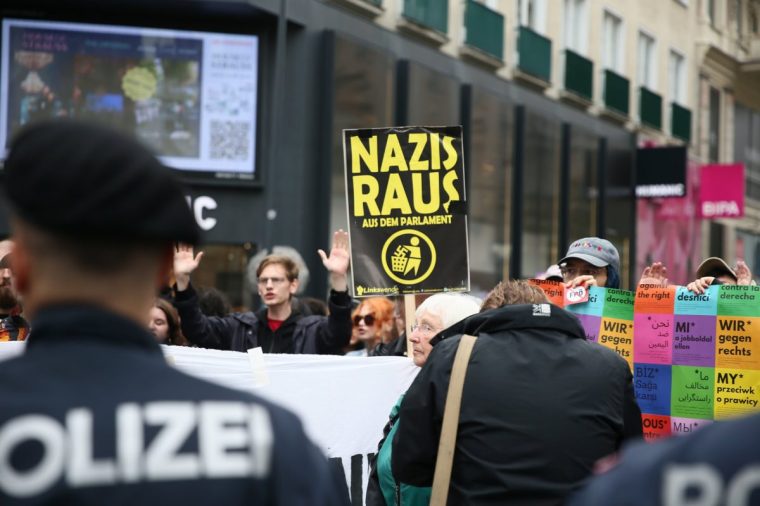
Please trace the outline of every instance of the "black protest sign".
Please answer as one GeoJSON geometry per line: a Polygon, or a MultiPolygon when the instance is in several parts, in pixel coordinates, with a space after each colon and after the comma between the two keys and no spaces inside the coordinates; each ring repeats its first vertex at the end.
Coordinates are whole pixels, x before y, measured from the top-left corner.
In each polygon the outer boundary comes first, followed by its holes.
{"type": "Polygon", "coordinates": [[[462,127],[406,127],[348,130],[343,131],[347,200],[352,261],[352,285],[355,296],[388,295],[469,290],[469,273],[464,171],[462,152],[462,127]]]}

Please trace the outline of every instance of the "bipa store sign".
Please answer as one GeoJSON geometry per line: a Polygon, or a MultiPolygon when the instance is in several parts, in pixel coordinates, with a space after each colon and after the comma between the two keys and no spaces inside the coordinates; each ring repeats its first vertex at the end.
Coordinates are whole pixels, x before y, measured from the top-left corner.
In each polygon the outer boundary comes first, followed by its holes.
{"type": "Polygon", "coordinates": [[[699,216],[706,219],[719,218],[736,218],[744,216],[744,199],[745,191],[744,164],[715,164],[702,166],[700,171],[699,216]]]}

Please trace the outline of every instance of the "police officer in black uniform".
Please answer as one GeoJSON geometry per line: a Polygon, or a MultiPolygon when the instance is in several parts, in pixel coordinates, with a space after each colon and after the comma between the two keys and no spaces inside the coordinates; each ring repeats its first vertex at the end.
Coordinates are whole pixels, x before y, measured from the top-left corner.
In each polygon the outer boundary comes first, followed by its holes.
{"type": "Polygon", "coordinates": [[[199,234],[182,192],[171,173],[139,143],[106,128],[68,120],[38,123],[22,132],[13,142],[5,166],[13,233],[16,245],[13,255],[14,274],[34,330],[23,356],[0,364],[0,504],[182,504],[330,505],[347,503],[322,454],[307,440],[299,420],[291,413],[261,399],[188,376],[168,365],[157,342],[144,326],[154,295],[172,265],[174,240],[196,245],[199,234]]]}

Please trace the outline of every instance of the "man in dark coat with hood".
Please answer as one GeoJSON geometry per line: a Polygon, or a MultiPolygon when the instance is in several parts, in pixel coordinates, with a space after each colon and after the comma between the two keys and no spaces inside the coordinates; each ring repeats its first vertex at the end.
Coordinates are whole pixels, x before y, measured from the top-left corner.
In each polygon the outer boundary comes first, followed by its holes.
{"type": "Polygon", "coordinates": [[[586,340],[584,330],[574,315],[548,303],[510,305],[510,298],[516,293],[527,290],[541,290],[522,281],[512,281],[498,285],[483,304],[494,308],[470,317],[434,338],[435,345],[428,361],[411,386],[401,406],[398,431],[393,444],[392,467],[396,480],[418,486],[428,486],[432,484],[446,396],[454,359],[461,336],[466,333],[478,336],[469,363],[464,385],[448,503],[475,505],[557,505],[589,476],[596,461],[617,451],[625,440],[642,436],[641,414],[634,397],[631,372],[626,362],[613,351],[586,340]]]}

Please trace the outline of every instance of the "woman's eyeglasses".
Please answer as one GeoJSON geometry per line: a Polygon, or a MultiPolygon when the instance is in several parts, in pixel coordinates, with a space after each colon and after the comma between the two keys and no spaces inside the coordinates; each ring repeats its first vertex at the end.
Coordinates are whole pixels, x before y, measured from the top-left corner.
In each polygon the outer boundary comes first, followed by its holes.
{"type": "Polygon", "coordinates": [[[373,325],[375,321],[375,317],[371,314],[366,314],[368,315],[358,315],[354,316],[353,321],[354,326],[358,326],[361,321],[364,320],[364,321],[367,326],[371,326],[373,325]]]}

